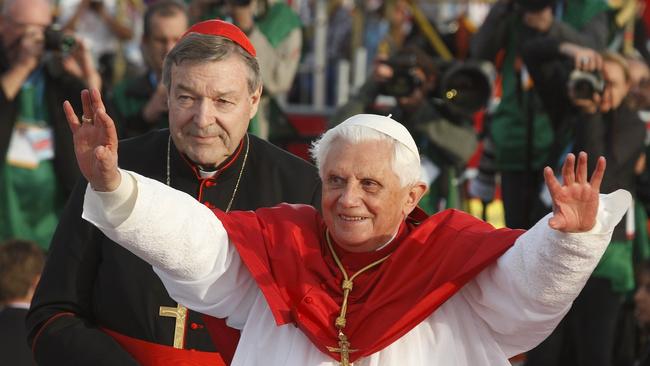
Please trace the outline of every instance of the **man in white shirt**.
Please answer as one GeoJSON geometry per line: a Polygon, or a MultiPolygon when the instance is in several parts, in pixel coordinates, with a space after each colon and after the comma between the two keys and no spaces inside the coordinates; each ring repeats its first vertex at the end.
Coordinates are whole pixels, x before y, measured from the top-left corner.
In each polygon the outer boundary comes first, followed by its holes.
{"type": "Polygon", "coordinates": [[[569,156],[562,172],[564,184],[558,182],[549,167],[544,175],[555,204],[554,212],[527,232],[494,228],[461,212],[448,210],[428,218],[415,207],[426,188],[420,180],[419,156],[414,141],[403,126],[386,116],[356,115],[328,132],[311,149],[323,181],[323,216],[307,205],[283,205],[251,212],[214,213],[183,194],[141,176],[118,169],[114,125],[103,109],[98,93],[92,93],[93,122],[80,123],[69,105],[64,106],[74,135],[79,166],[89,182],[83,215],[112,239],[152,264],[173,298],[198,311],[227,319],[228,324],[243,331],[232,365],[359,365],[509,365],[507,358],[531,348],[545,338],[565,314],[604,251],[614,226],[624,213],[631,197],[624,190],[599,198],[598,193],[606,162],[600,157],[591,181],[587,181],[587,155],[569,156]]]}

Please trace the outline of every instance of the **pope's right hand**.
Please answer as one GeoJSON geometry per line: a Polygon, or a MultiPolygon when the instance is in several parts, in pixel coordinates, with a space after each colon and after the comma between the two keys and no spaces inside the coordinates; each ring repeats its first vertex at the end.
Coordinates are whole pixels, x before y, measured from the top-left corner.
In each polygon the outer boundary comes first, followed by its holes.
{"type": "Polygon", "coordinates": [[[81,122],[70,103],[65,100],[63,107],[67,120],[72,132],[77,161],[81,172],[91,185],[94,190],[102,192],[114,191],[119,186],[121,179],[117,164],[118,158],[117,152],[118,140],[114,122],[107,113],[98,90],[94,89],[89,90],[85,89],[81,92],[82,108],[83,108],[81,122]]]}

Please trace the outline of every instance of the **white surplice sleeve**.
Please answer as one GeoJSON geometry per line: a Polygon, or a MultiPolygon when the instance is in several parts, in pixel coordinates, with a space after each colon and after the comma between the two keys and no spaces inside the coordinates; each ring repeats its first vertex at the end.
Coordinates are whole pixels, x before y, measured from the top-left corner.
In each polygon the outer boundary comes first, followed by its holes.
{"type": "Polygon", "coordinates": [[[256,296],[259,291],[252,277],[241,260],[234,246],[229,244],[229,239],[223,226],[212,211],[185,193],[169,187],[159,182],[121,169],[122,181],[116,192],[97,192],[87,187],[84,202],[83,218],[95,225],[108,237],[152,265],[173,299],[193,310],[222,318],[227,318],[230,326],[241,329],[256,296]]]}
{"type": "Polygon", "coordinates": [[[587,233],[563,233],[552,229],[547,225],[552,213],[539,221],[535,226],[519,237],[513,246],[491,266],[487,268],[465,287],[461,292],[477,315],[491,330],[495,339],[505,354],[510,357],[533,348],[548,336],[567,312],[599,261],[610,241],[613,229],[625,213],[630,204],[631,197],[628,192],[620,190],[608,195],[601,195],[596,226],[587,233]]]}

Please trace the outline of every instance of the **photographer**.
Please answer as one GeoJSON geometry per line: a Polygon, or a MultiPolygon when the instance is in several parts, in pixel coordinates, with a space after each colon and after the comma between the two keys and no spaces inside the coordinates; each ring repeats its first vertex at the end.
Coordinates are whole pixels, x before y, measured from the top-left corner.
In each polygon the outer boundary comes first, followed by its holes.
{"type": "Polygon", "coordinates": [[[58,220],[58,216],[79,174],[75,166],[71,135],[61,107],[63,101],[75,96],[86,86],[99,87],[100,81],[89,54],[83,44],[49,28],[51,20],[49,3],[44,0],[6,0],[3,5],[0,26],[0,86],[0,191],[0,240],[8,238],[18,238],[36,241],[42,248],[47,249],[58,220]]]}
{"type": "MultiPolygon", "coordinates": [[[[560,44],[558,52],[570,57],[574,70],[567,69],[563,76],[558,73],[562,68],[563,61],[555,59],[536,65],[531,61],[531,73],[540,87],[547,89],[547,105],[554,105],[566,115],[557,114],[556,118],[562,118],[573,126],[574,134],[572,150],[576,152],[582,151],[607,157],[608,170],[603,179],[602,191],[606,193],[619,189],[625,189],[635,193],[636,166],[643,157],[645,133],[645,125],[638,117],[636,110],[631,109],[625,101],[630,90],[630,75],[627,63],[619,54],[606,53],[601,56],[591,50],[568,44],[560,44]]],[[[611,365],[614,358],[614,345],[617,322],[625,294],[634,289],[633,266],[633,245],[626,230],[625,220],[616,227],[608,249],[567,315],[549,338],[529,353],[527,366],[544,365],[611,365]]],[[[588,166],[591,171],[597,162],[590,160],[588,166]]],[[[534,51],[530,58],[541,59],[534,51]]]]}
{"type": "Polygon", "coordinates": [[[329,121],[342,121],[353,114],[366,113],[391,114],[395,119],[401,121],[413,136],[423,157],[423,167],[426,172],[429,189],[428,195],[422,203],[426,211],[435,212],[449,204],[450,195],[454,195],[455,187],[449,183],[465,165],[477,147],[477,138],[471,122],[471,114],[465,114],[451,106],[431,97],[436,86],[438,70],[432,59],[418,48],[407,47],[402,49],[389,61],[377,63],[372,75],[360,89],[358,94],[337,110],[329,121]],[[386,96],[395,101],[394,105],[381,105],[381,99],[385,100],[386,96]]]}
{"type": "MultiPolygon", "coordinates": [[[[531,82],[528,63],[522,60],[522,48],[539,38],[548,38],[556,41],[587,45],[598,49],[605,48],[608,24],[604,3],[597,0],[563,2],[563,20],[557,19],[553,11],[558,3],[554,0],[503,0],[495,3],[483,24],[471,40],[471,55],[475,58],[494,61],[500,75],[500,100],[490,115],[487,126],[493,148],[494,166],[500,174],[506,225],[512,228],[528,228],[547,213],[547,209],[538,196],[543,184],[542,168],[549,163],[556,142],[564,138],[552,125],[553,118],[547,114],[553,111],[543,106],[537,85],[531,82]]],[[[493,193],[494,180],[484,179],[485,185],[493,188],[480,190],[493,193]]],[[[485,194],[481,199],[489,201],[494,197],[485,194]]]]}
{"type": "Polygon", "coordinates": [[[132,24],[123,16],[117,14],[126,14],[126,2],[117,0],[58,0],[58,17],[56,21],[64,30],[72,32],[84,40],[92,54],[94,61],[100,69],[105,86],[110,87],[112,84],[115,59],[120,47],[120,42],[130,40],[133,36],[132,24]]]}

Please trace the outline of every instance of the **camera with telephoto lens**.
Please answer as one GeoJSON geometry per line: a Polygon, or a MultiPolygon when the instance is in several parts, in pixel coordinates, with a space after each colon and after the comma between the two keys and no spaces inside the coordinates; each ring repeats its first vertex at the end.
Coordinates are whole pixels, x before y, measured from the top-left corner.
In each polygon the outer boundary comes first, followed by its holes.
{"type": "Polygon", "coordinates": [[[396,97],[402,97],[407,96],[413,93],[415,89],[421,86],[424,82],[416,74],[415,69],[417,66],[417,59],[415,54],[400,54],[385,62],[389,66],[393,69],[393,74],[391,78],[382,82],[379,86],[379,94],[396,97]]]}
{"type": "Polygon", "coordinates": [[[65,34],[59,27],[55,26],[50,26],[45,29],[44,34],[44,46],[46,50],[53,51],[59,51],[64,53],[68,53],[72,51],[76,46],[76,42],[75,38],[71,35],[65,34]]]}
{"type": "Polygon", "coordinates": [[[439,66],[442,75],[436,95],[442,101],[445,106],[455,113],[465,115],[472,115],[488,105],[492,94],[494,78],[496,73],[492,64],[488,62],[468,61],[463,62],[453,61],[439,66]]]}
{"type": "Polygon", "coordinates": [[[580,70],[573,70],[569,76],[568,85],[570,95],[577,99],[592,99],[594,94],[601,94],[604,92],[605,82],[602,75],[598,72],[588,72],[580,70]]]}
{"type": "Polygon", "coordinates": [[[98,11],[104,6],[103,1],[104,0],[90,0],[89,3],[89,8],[94,11],[98,11]]]}
{"type": "Polygon", "coordinates": [[[555,0],[514,0],[514,4],[520,9],[526,12],[537,12],[547,7],[554,7],[557,1],[555,0]]]}
{"type": "Polygon", "coordinates": [[[251,4],[252,0],[227,0],[228,3],[234,6],[237,6],[242,7],[247,6],[251,4]]]}

